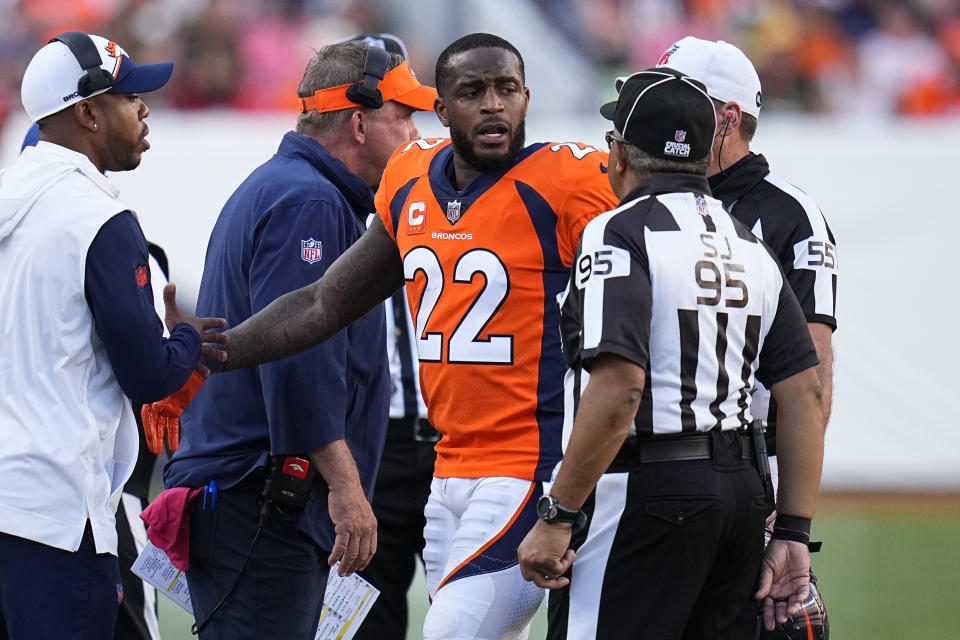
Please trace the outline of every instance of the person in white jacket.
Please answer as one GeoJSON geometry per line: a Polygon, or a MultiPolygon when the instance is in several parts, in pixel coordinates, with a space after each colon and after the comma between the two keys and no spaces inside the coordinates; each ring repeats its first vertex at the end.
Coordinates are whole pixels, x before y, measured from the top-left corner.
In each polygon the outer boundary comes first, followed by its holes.
{"type": "Polygon", "coordinates": [[[29,638],[112,638],[118,603],[123,595],[117,559],[116,507],[137,456],[137,430],[127,397],[139,402],[153,402],[182,387],[200,358],[203,342],[224,342],[212,329],[226,326],[222,319],[199,319],[183,314],[176,305],[173,285],[163,290],[170,339],[162,338],[162,326],[154,311],[146,242],[133,211],[118,201],[118,191],[104,173],[135,169],[148,146],[145,119],[150,112],[139,95],[159,88],[170,78],[172,63],[137,66],[117,43],[77,31],[56,36],[33,57],[24,74],[21,91],[26,114],[39,125],[39,143],[23,152],[16,162],[0,174],[0,475],[0,636],[14,640],[29,638]]]}

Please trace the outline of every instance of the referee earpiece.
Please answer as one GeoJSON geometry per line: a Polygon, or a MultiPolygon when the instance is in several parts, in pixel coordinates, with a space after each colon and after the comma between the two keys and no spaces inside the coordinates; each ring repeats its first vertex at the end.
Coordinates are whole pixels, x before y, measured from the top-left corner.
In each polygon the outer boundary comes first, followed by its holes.
{"type": "Polygon", "coordinates": [[[737,112],[731,108],[725,110],[722,120],[718,119],[717,126],[717,131],[714,137],[725,137],[727,131],[730,126],[737,118],[737,112]]]}

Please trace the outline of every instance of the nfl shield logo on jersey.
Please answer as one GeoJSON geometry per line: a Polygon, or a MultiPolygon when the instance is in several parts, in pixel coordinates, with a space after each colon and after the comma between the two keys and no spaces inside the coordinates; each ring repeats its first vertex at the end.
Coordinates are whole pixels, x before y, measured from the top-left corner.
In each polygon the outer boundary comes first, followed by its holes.
{"type": "Polygon", "coordinates": [[[311,238],[301,241],[301,256],[302,260],[310,264],[320,261],[322,256],[322,245],[321,241],[311,238]]]}
{"type": "Polygon", "coordinates": [[[676,130],[675,133],[675,141],[679,142],[683,142],[685,141],[686,133],[688,133],[684,130],[676,130]]]}
{"type": "Polygon", "coordinates": [[[457,200],[447,202],[446,217],[451,224],[457,222],[461,216],[461,202],[457,200]]]}
{"type": "Polygon", "coordinates": [[[708,215],[708,204],[705,197],[703,195],[697,194],[695,200],[698,212],[702,217],[708,215]]]}

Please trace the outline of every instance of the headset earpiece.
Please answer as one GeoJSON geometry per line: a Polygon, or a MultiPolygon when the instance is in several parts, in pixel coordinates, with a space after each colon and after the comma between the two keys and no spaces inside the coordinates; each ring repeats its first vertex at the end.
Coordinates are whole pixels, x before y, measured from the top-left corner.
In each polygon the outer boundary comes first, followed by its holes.
{"type": "Polygon", "coordinates": [[[725,120],[729,121],[735,119],[736,115],[736,113],[732,110],[727,110],[725,116],[725,120]]]}
{"type": "Polygon", "coordinates": [[[370,45],[368,47],[364,63],[363,80],[354,83],[346,91],[347,98],[356,103],[369,108],[381,108],[384,102],[382,94],[378,87],[378,82],[384,79],[390,59],[390,54],[382,48],[370,45]]]}
{"type": "Polygon", "coordinates": [[[85,73],[78,82],[77,91],[80,96],[86,98],[96,92],[112,87],[115,81],[112,75],[101,67],[102,58],[93,41],[88,35],[80,31],[63,32],[53,38],[49,42],[60,42],[68,47],[85,73]]]}

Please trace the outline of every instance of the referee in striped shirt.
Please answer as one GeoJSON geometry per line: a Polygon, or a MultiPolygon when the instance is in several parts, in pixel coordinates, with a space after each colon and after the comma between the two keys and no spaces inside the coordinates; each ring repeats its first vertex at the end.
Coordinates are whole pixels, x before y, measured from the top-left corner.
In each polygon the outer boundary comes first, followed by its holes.
{"type": "MultiPolygon", "coordinates": [[[[707,171],[711,192],[731,215],[749,228],[772,249],[803,311],[820,360],[816,370],[822,386],[827,420],[831,413],[833,380],[832,332],[837,329],[836,310],[838,259],[834,236],[823,214],[810,196],[771,171],[765,156],[751,152],[750,144],[757,127],[761,106],[761,84],[756,70],[743,52],[730,43],[709,41],[687,36],[668,48],[659,64],[702,80],[717,112],[719,131],[707,171]]],[[[770,455],[776,454],[776,403],[771,401],[769,391],[761,386],[754,393],[752,410],[754,417],[764,421],[767,433],[767,448],[770,455]]]]}
{"type": "MultiPolygon", "coordinates": [[[[811,197],[772,171],[765,157],[751,151],[751,142],[756,131],[762,103],[760,77],[747,56],[738,47],[723,41],[710,41],[687,36],[673,44],[661,56],[659,64],[703,80],[716,109],[719,128],[707,170],[711,192],[731,215],[750,229],[771,248],[803,310],[820,362],[816,369],[822,388],[826,424],[830,417],[833,391],[833,360],[832,334],[837,328],[836,307],[839,266],[836,242],[825,217],[811,197]]],[[[811,574],[810,595],[803,615],[792,616],[786,626],[798,632],[808,630],[819,638],[828,638],[829,619],[815,579],[811,574]]],[[[766,446],[773,472],[772,479],[776,480],[776,447],[777,407],[768,390],[759,383],[753,394],[752,415],[763,423],[766,433],[766,446]]],[[[775,510],[766,522],[770,529],[776,514],[775,510]]]]}
{"type": "Polygon", "coordinates": [[[609,180],[622,205],[592,221],[585,229],[562,305],[561,323],[565,355],[573,373],[574,425],[556,481],[537,507],[540,520],[517,551],[524,577],[551,589],[548,638],[748,638],[754,635],[758,599],[762,599],[767,628],[797,611],[808,591],[809,535],[822,464],[824,414],[815,366],[819,362],[801,309],[769,249],[711,198],[705,172],[716,126],[714,107],[702,84],[669,69],[650,69],[618,82],[619,99],[600,110],[616,127],[607,135],[611,148],[609,180]],[[765,494],[749,434],[751,394],[756,379],[766,384],[780,403],[780,514],[772,540],[764,551],[765,494]]]}

